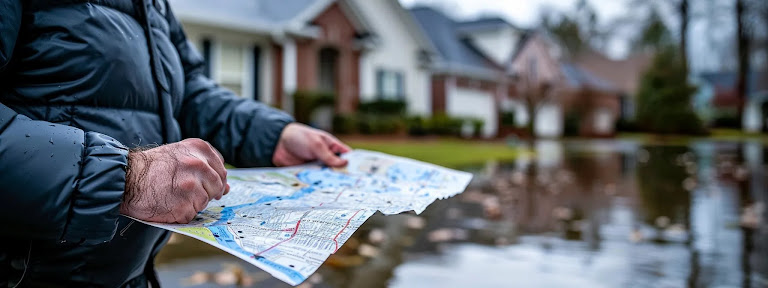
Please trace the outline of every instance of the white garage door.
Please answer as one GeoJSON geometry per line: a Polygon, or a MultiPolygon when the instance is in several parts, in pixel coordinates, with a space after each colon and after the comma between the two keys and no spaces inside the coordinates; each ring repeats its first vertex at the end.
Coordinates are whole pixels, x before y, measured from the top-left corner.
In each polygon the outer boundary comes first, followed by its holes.
{"type": "Polygon", "coordinates": [[[551,104],[544,104],[539,109],[536,115],[535,131],[538,137],[550,138],[561,137],[563,130],[563,120],[561,110],[557,105],[551,104]]]}
{"type": "Polygon", "coordinates": [[[456,88],[447,96],[447,113],[453,117],[469,117],[484,120],[483,136],[488,138],[493,137],[497,134],[497,114],[493,94],[479,90],[460,88],[456,88]]]}

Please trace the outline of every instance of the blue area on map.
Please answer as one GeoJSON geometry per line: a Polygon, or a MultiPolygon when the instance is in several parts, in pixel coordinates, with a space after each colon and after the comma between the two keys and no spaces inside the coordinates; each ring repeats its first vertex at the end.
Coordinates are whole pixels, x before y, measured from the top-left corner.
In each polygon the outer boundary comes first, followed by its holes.
{"type": "Polygon", "coordinates": [[[260,262],[288,276],[292,280],[296,283],[302,283],[307,279],[302,275],[294,270],[276,263],[269,260],[263,257],[256,257],[256,261],[260,262]]]}
{"type": "Polygon", "coordinates": [[[233,235],[227,231],[227,226],[210,226],[212,227],[207,227],[213,234],[218,243],[241,254],[249,255],[253,254],[246,251],[241,247],[236,244],[235,240],[233,235]]]}
{"type": "Polygon", "coordinates": [[[251,203],[233,206],[229,206],[222,209],[219,220],[209,225],[214,226],[225,225],[229,221],[235,218],[236,214],[235,212],[239,209],[245,208],[258,205],[276,201],[287,200],[294,200],[299,199],[314,192],[316,190],[312,187],[306,187],[301,189],[297,192],[292,195],[287,197],[273,196],[265,196],[260,198],[256,201],[251,203]]]}
{"type": "Polygon", "coordinates": [[[335,172],[329,169],[324,169],[322,170],[306,170],[298,173],[297,178],[304,183],[308,184],[315,188],[319,189],[341,187],[353,187],[357,183],[358,179],[342,173],[335,172]]]}
{"type": "Polygon", "coordinates": [[[387,174],[387,178],[394,182],[401,181],[429,181],[432,177],[436,175],[437,170],[412,165],[396,164],[388,169],[387,174]]]}

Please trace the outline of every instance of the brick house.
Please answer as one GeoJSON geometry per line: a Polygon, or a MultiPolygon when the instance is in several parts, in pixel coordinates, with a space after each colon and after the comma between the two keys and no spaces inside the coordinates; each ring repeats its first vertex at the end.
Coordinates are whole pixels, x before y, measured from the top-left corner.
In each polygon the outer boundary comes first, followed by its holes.
{"type": "Polygon", "coordinates": [[[410,9],[413,16],[438,52],[430,64],[432,93],[431,98],[431,113],[436,114],[444,114],[456,117],[467,117],[483,120],[484,124],[482,135],[486,137],[494,137],[498,136],[501,105],[510,95],[513,78],[504,67],[504,63],[508,62],[513,54],[520,31],[501,18],[483,18],[473,21],[459,22],[434,9],[426,7],[410,9]]]}
{"type": "Polygon", "coordinates": [[[196,45],[209,64],[209,76],[241,96],[255,99],[289,111],[293,110],[292,94],[300,90],[332,92],[336,97],[335,110],[340,113],[349,113],[355,110],[360,98],[360,60],[366,48],[372,44],[371,29],[364,20],[354,4],[348,1],[316,0],[285,0],[281,1],[251,0],[209,1],[201,0],[170,0],[173,10],[184,26],[189,40],[196,45]]]}
{"type": "Polygon", "coordinates": [[[253,0],[208,1],[202,0],[170,0],[174,12],[185,27],[189,40],[195,43],[209,64],[209,76],[244,97],[249,97],[292,112],[294,105],[292,95],[298,91],[317,91],[332,92],[336,98],[335,110],[323,114],[318,124],[319,128],[330,129],[331,115],[354,113],[359,102],[380,99],[407,101],[410,114],[431,115],[429,96],[431,89],[426,62],[434,49],[418,29],[410,14],[395,0],[366,1],[362,0],[285,0],[281,1],[253,0]]]}
{"type": "Polygon", "coordinates": [[[518,76],[516,84],[521,95],[512,101],[512,105],[524,122],[529,121],[531,109],[526,109],[527,103],[535,102],[535,133],[541,137],[558,137],[564,134],[566,124],[578,124],[576,133],[580,136],[600,137],[611,136],[615,133],[614,123],[621,117],[621,89],[612,83],[597,76],[571,60],[558,43],[545,32],[532,30],[527,32],[521,39],[515,55],[510,64],[510,69],[518,76]],[[526,94],[527,87],[548,87],[545,95],[530,96],[526,94]],[[577,119],[579,123],[566,123],[577,119]],[[576,116],[576,119],[567,116],[576,116]],[[531,97],[537,97],[531,101],[531,97]]]}
{"type": "MultiPolygon", "coordinates": [[[[719,72],[705,72],[697,76],[699,91],[694,98],[695,107],[698,102],[705,102],[703,106],[707,106],[715,116],[720,117],[731,115],[736,118],[740,102],[737,91],[738,73],[733,71],[723,71],[719,72]]],[[[764,110],[768,105],[768,81],[763,81],[768,78],[768,72],[752,71],[746,76],[746,97],[744,105],[744,113],[741,119],[737,119],[741,124],[743,129],[748,132],[760,132],[766,130],[766,117],[764,110]]],[[[702,115],[707,113],[702,113],[701,109],[697,109],[702,115]]]]}

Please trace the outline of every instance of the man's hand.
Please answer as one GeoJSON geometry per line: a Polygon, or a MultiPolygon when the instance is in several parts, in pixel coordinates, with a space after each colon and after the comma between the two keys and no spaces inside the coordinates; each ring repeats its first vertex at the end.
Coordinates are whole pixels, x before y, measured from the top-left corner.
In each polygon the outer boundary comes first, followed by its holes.
{"type": "Polygon", "coordinates": [[[320,130],[312,128],[302,124],[292,123],[285,127],[282,133],[273,157],[273,163],[277,166],[288,166],[297,165],[312,161],[319,160],[325,164],[332,167],[344,167],[348,162],[335,154],[347,153],[351,150],[349,147],[330,134],[320,130]]]}
{"type": "Polygon", "coordinates": [[[144,151],[130,153],[128,171],[126,178],[126,188],[120,210],[122,214],[146,221],[164,223],[188,223],[195,218],[198,212],[204,210],[210,200],[219,199],[229,192],[229,186],[226,182],[227,171],[224,166],[223,158],[209,143],[199,139],[188,139],[178,143],[170,144],[144,151]]]}

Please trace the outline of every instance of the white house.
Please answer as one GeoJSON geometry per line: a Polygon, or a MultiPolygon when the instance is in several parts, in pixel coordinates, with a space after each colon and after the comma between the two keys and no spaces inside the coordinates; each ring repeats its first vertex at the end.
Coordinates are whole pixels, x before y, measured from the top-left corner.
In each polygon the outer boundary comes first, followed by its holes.
{"type": "Polygon", "coordinates": [[[431,112],[431,96],[430,73],[426,66],[429,55],[434,54],[434,49],[409,13],[400,4],[397,0],[353,0],[356,6],[373,30],[373,45],[363,53],[360,63],[360,88],[361,101],[366,102],[378,99],[403,100],[407,101],[409,114],[429,116],[431,112]]]}
{"type": "Polygon", "coordinates": [[[431,110],[433,114],[442,113],[454,117],[463,117],[483,120],[484,124],[482,133],[483,137],[494,137],[498,134],[501,103],[510,96],[512,79],[500,61],[506,61],[512,57],[517,36],[513,26],[499,18],[486,18],[465,22],[455,21],[440,11],[427,7],[418,7],[410,10],[413,16],[437,52],[429,67],[432,74],[431,79],[432,92],[431,99],[431,110]]]}

